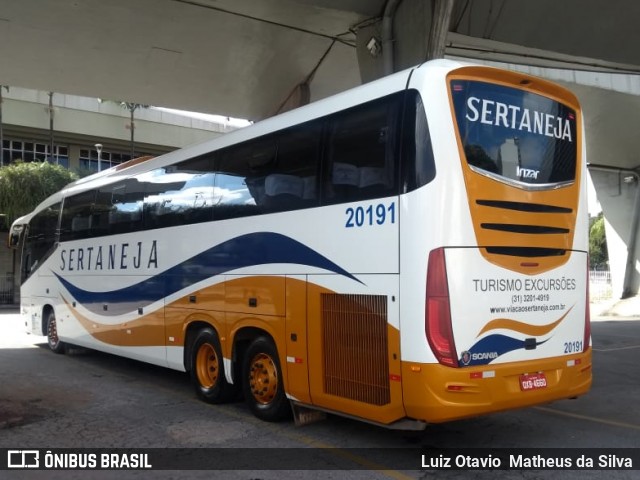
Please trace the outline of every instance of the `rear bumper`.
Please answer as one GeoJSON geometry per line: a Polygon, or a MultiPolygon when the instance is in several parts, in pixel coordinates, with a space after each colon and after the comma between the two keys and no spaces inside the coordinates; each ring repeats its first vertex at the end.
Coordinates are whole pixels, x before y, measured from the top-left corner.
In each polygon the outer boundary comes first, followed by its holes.
{"type": "Polygon", "coordinates": [[[449,421],[490,413],[525,407],[578,396],[587,392],[591,386],[592,378],[591,347],[587,352],[574,355],[531,361],[475,367],[451,368],[436,364],[423,364],[403,361],[402,371],[404,404],[407,416],[413,419],[434,423],[449,421]],[[519,378],[522,374],[544,372],[548,385],[544,388],[526,391],[521,391],[519,378]]]}

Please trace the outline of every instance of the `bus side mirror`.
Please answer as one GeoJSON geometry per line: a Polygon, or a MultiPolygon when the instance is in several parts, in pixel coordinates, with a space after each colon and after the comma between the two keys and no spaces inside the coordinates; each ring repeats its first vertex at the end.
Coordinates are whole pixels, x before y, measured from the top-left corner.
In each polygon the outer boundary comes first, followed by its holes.
{"type": "Polygon", "coordinates": [[[21,242],[23,232],[24,232],[24,225],[14,225],[11,230],[9,234],[8,243],[8,248],[17,249],[21,242]]]}

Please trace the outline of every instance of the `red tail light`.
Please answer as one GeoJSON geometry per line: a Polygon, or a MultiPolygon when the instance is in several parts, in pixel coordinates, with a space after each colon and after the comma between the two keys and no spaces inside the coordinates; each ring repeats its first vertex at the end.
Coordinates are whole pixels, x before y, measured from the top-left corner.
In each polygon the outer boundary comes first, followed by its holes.
{"type": "Polygon", "coordinates": [[[588,255],[587,258],[587,268],[586,291],[586,296],[585,319],[584,337],[583,346],[583,352],[588,351],[591,335],[590,306],[590,294],[589,285],[590,281],[589,272],[589,265],[590,263],[588,255]]]}
{"type": "Polygon", "coordinates": [[[427,278],[425,321],[425,329],[428,342],[437,359],[441,364],[454,367],[458,366],[457,357],[451,324],[450,303],[446,270],[444,249],[440,248],[430,251],[427,278]]]}

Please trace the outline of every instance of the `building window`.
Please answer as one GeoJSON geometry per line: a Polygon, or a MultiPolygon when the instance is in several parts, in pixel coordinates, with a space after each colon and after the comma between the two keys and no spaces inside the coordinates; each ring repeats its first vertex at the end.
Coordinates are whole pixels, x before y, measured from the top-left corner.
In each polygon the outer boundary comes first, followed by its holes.
{"type": "Polygon", "coordinates": [[[54,155],[49,154],[50,144],[30,142],[17,140],[4,140],[2,145],[3,155],[3,164],[7,165],[16,161],[21,160],[25,162],[42,161],[48,161],[51,163],[62,165],[67,168],[69,167],[69,147],[65,145],[54,145],[54,155]]]}
{"type": "Polygon", "coordinates": [[[113,152],[102,150],[99,160],[97,149],[81,149],[79,159],[80,168],[91,171],[96,172],[100,170],[105,170],[117,165],[132,159],[130,155],[125,153],[113,152]]]}

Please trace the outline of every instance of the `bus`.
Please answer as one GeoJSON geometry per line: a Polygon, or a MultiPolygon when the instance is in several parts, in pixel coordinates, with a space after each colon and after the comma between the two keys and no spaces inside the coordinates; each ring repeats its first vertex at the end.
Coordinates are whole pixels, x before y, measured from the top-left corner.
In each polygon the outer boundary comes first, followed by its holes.
{"type": "Polygon", "coordinates": [[[9,241],[21,254],[21,311],[29,332],[47,336],[50,349],[57,353],[72,344],[188,372],[198,397],[215,404],[243,398],[254,415],[268,421],[333,413],[396,429],[420,429],[431,424],[577,397],[588,392],[592,379],[588,286],[588,230],[584,133],[581,107],[571,91],[544,80],[508,70],[437,59],[191,147],[114,167],[71,184],[13,223],[9,241]]]}

